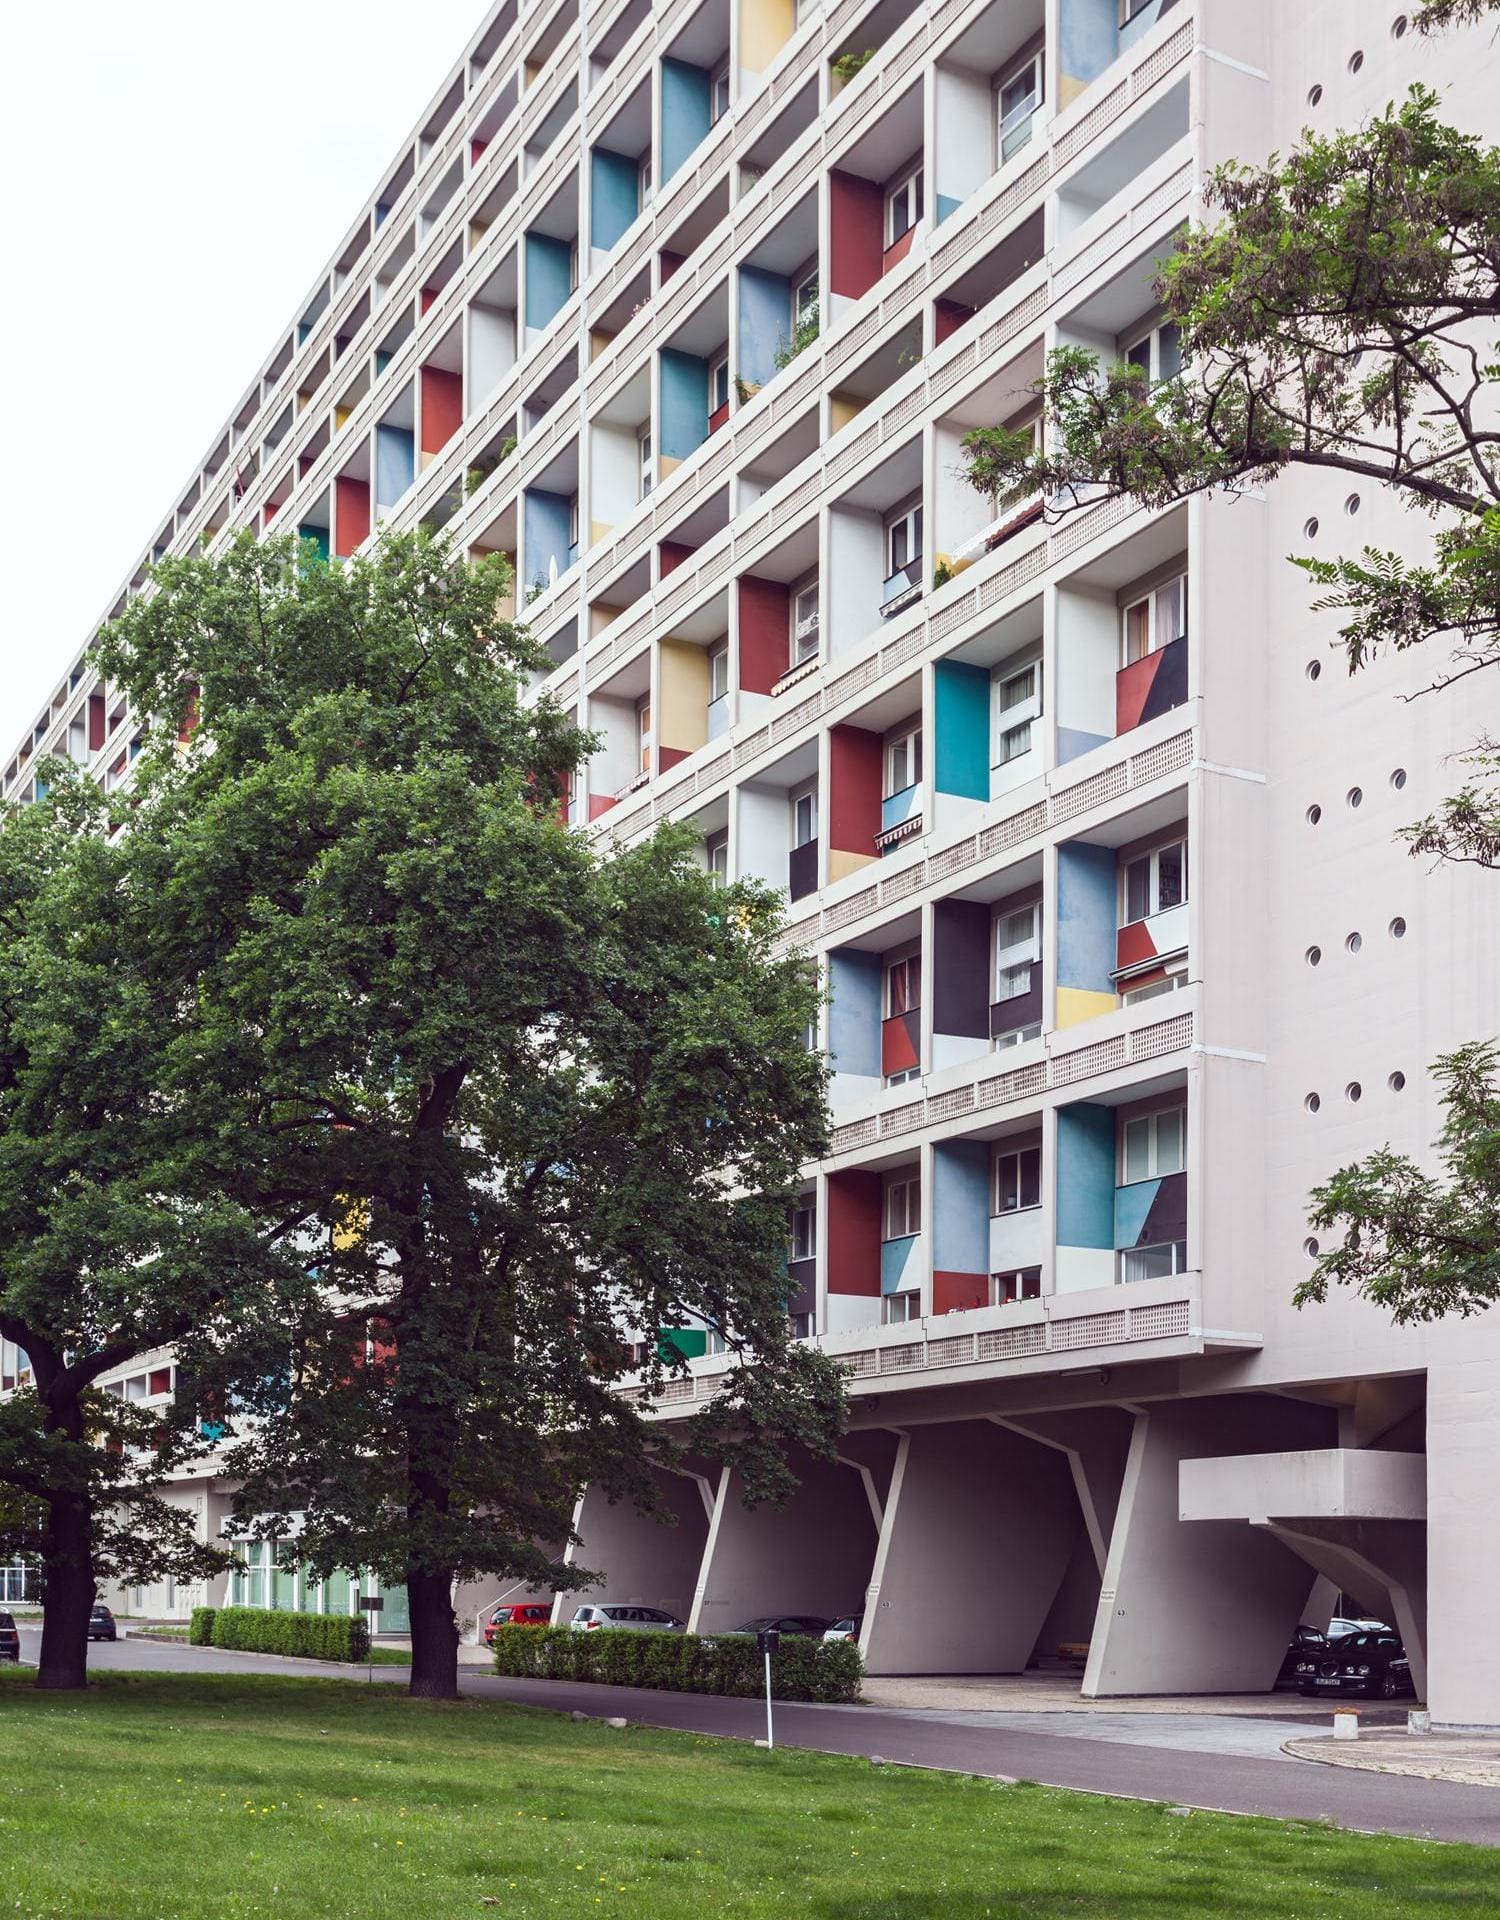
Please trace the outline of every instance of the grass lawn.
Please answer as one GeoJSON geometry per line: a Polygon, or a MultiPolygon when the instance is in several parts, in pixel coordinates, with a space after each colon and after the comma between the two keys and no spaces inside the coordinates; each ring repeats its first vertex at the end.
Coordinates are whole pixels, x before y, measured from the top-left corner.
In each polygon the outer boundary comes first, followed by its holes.
{"type": "Polygon", "coordinates": [[[513,1916],[630,1916],[632,1920],[736,1920],[806,1914],[820,1920],[979,1920],[1009,1916],[1142,1920],[1198,1913],[1234,1920],[1367,1920],[1500,1912],[1500,1853],[1230,1817],[1174,1817],[1159,1807],[986,1782],[633,1728],[623,1732],[497,1703],[423,1704],[343,1680],[106,1673],[85,1697],[35,1695],[24,1673],[0,1677],[0,1913],[86,1920],[344,1920],[439,1920],[494,1911],[513,1916]]]}

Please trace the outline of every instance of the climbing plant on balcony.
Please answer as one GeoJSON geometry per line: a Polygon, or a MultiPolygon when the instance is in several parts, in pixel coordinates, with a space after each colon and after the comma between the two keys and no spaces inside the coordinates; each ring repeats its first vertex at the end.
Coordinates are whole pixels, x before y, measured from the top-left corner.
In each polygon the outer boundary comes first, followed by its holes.
{"type": "Polygon", "coordinates": [[[566,1587],[590,1577],[560,1555],[583,1484],[652,1507],[652,1463],[688,1441],[738,1465],[752,1499],[788,1492],[788,1445],[831,1446],[841,1416],[838,1374],[789,1334],[785,1264],[787,1208],[802,1165],[824,1146],[824,1066],[802,1043],[818,994],[796,957],[779,954],[780,897],[753,883],[717,889],[677,826],[628,849],[595,843],[562,824],[560,798],[593,743],[551,701],[526,694],[547,655],[499,613],[510,583],[501,557],[468,564],[438,539],[386,534],[347,567],[303,566],[287,543],[243,541],[221,559],[167,563],[106,637],[101,660],[149,724],[133,830],[159,863],[151,878],[164,952],[191,970],[204,1027],[200,1073],[232,1102],[254,1087],[274,1090],[276,1113],[251,1161],[264,1219],[296,1219],[321,1292],[285,1329],[285,1404],[230,1434],[244,1520],[297,1539],[314,1573],[365,1566],[408,1588],[415,1693],[443,1696],[457,1689],[453,1582],[493,1576],[566,1587]],[[740,1365],[676,1440],[649,1415],[666,1382],[685,1365],[667,1330],[717,1326],[740,1365]],[[201,725],[185,750],[173,720],[193,688],[201,725]],[[616,1391],[642,1346],[638,1399],[616,1391]]]}

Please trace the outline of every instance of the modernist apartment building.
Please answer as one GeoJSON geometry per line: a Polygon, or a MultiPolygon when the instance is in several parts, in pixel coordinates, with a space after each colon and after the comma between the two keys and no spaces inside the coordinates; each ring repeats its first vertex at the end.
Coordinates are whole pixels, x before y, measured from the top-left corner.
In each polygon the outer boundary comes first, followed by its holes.
{"type": "MultiPolygon", "coordinates": [[[[863,1650],[875,1671],[1007,1672],[1062,1644],[1088,1643],[1087,1694],[1269,1687],[1292,1627],[1343,1591],[1397,1623],[1440,1720],[1500,1724],[1500,1659],[1473,1638],[1473,1605],[1500,1573],[1500,1328],[1491,1320],[1402,1331],[1351,1298],[1298,1313],[1290,1298],[1311,1257],[1304,1196],[1332,1168],[1385,1142],[1421,1153],[1439,1120],[1427,1065],[1442,1049],[1493,1030],[1500,893],[1481,875],[1424,872],[1392,838],[1452,782],[1442,759],[1477,731],[1472,701],[1401,702],[1425,677],[1410,657],[1348,680],[1286,554],[1421,538],[1379,491],[1329,475],[1152,513],[1107,503],[1048,526],[1038,505],[1001,515],[963,480],[960,439],[974,425],[1027,423],[1046,351],[1072,341],[1170,373],[1178,344],[1152,303],[1152,264],[1197,211],[1208,170],[1356,120],[1421,79],[1445,89],[1453,117],[1483,130],[1500,73],[1486,33],[1423,41],[1376,0],[677,0],[507,0],[492,12],[140,560],[274,526],[349,556],[381,522],[443,526],[467,551],[511,556],[520,608],[556,663],[544,684],[603,741],[570,803],[578,827],[632,839],[666,816],[694,823],[708,868],[786,888],[790,933],[825,976],[835,1124],[792,1222],[793,1320],[851,1367],[852,1426],[838,1464],[812,1464],[786,1510],[746,1512],[731,1475],[710,1459],[670,1481],[671,1531],[584,1496],[580,1560],[607,1571],[609,1598],[668,1604],[705,1628],[766,1611],[864,1612],[863,1650]]],[[[3,773],[6,796],[26,796],[49,752],[128,778],[133,722],[80,658],[3,773]]],[[[664,1419],[712,1394],[727,1362],[713,1328],[686,1328],[664,1419]]],[[[237,1598],[326,1607],[352,1598],[271,1568],[268,1547],[234,1583],[237,1598]]],[[[167,1355],[118,1384],[130,1398],[171,1390],[167,1355]]],[[[225,1489],[208,1478],[182,1487],[216,1533],[225,1489]]]]}

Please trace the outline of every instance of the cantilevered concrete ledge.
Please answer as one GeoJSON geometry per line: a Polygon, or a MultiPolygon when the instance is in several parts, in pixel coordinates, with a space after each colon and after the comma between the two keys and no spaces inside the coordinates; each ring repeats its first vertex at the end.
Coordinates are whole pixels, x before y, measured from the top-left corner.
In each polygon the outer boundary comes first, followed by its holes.
{"type": "Polygon", "coordinates": [[[1340,1448],[1183,1459],[1179,1468],[1179,1508],[1182,1521],[1243,1520],[1263,1524],[1273,1520],[1325,1518],[1424,1521],[1427,1514],[1426,1457],[1420,1454],[1340,1448]]]}

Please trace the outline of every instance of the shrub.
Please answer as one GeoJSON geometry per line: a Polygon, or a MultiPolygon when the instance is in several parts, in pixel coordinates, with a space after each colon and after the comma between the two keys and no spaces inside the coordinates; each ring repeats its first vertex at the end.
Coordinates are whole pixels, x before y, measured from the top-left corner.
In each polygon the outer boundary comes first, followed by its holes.
{"type": "MultiPolygon", "coordinates": [[[[702,1636],[614,1629],[585,1632],[563,1627],[508,1627],[494,1637],[495,1672],[510,1677],[565,1679],[644,1688],[757,1698],[764,1689],[764,1665],[754,1637],[734,1635],[702,1636]]],[[[772,1689],[775,1699],[824,1703],[856,1702],[864,1669],[857,1648],[848,1641],[825,1642],[813,1637],[785,1636],[772,1663],[772,1689]]]]}
{"type": "Polygon", "coordinates": [[[369,1633],[363,1618],[343,1615],[316,1615],[277,1610],[231,1607],[196,1612],[189,1637],[197,1633],[198,1613],[209,1615],[209,1635],[202,1643],[221,1648],[356,1663],[368,1657],[369,1633]]]}
{"type": "Polygon", "coordinates": [[[199,1646],[212,1645],[216,1613],[216,1609],[209,1607],[195,1607],[192,1611],[189,1627],[188,1638],[189,1644],[199,1646]]]}

